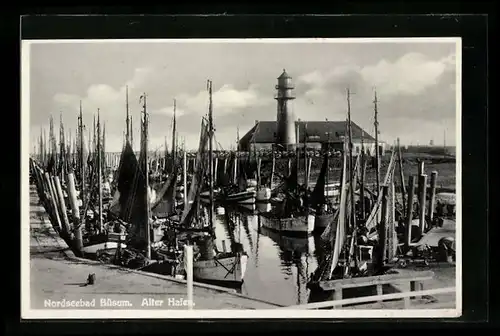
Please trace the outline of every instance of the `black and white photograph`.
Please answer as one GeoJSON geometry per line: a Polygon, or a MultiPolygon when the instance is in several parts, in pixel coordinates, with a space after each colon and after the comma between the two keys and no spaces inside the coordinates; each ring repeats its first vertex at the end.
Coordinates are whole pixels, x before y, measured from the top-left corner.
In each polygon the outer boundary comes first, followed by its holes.
{"type": "Polygon", "coordinates": [[[23,40],[21,49],[22,121],[22,158],[21,303],[23,319],[168,318],[269,318],[460,317],[462,313],[461,168],[461,38],[222,39],[23,40]]]}

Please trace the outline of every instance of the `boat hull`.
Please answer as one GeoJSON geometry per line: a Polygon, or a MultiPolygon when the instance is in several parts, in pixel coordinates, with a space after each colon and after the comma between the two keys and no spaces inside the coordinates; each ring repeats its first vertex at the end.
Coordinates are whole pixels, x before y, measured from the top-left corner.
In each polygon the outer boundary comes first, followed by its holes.
{"type": "Polygon", "coordinates": [[[242,204],[255,204],[256,200],[256,191],[243,191],[245,192],[241,192],[233,194],[227,195],[224,200],[228,202],[236,202],[242,204]]]}
{"type": "Polygon", "coordinates": [[[315,224],[314,229],[316,232],[320,232],[324,231],[324,230],[333,219],[334,218],[334,214],[324,214],[320,215],[316,215],[315,218],[315,224]]]}
{"type": "Polygon", "coordinates": [[[243,282],[246,270],[248,258],[247,254],[237,254],[235,255],[207,260],[198,260],[193,263],[193,278],[197,280],[202,280],[214,282],[239,283],[243,282]]]}
{"type": "MultiPolygon", "coordinates": [[[[97,254],[98,251],[113,251],[117,249],[118,247],[118,243],[116,242],[103,242],[105,243],[100,243],[87,246],[83,247],[82,251],[86,254],[97,254]]],[[[122,249],[124,249],[128,246],[122,242],[121,245],[122,249]]]]}
{"type": "Polygon", "coordinates": [[[315,216],[311,215],[295,217],[287,218],[282,218],[272,217],[272,215],[263,215],[261,218],[261,225],[269,229],[281,232],[285,234],[309,235],[313,232],[315,225],[315,216]]]}
{"type": "Polygon", "coordinates": [[[270,202],[271,196],[271,189],[269,188],[261,188],[257,190],[256,195],[256,201],[259,202],[270,202]]]}
{"type": "MultiPolygon", "coordinates": [[[[233,202],[241,204],[255,204],[256,202],[256,191],[254,190],[248,190],[246,191],[240,192],[224,196],[219,193],[216,195],[216,199],[227,202],[233,202]]],[[[209,201],[209,195],[206,191],[205,193],[201,193],[200,196],[201,197],[203,201],[209,201]]]]}

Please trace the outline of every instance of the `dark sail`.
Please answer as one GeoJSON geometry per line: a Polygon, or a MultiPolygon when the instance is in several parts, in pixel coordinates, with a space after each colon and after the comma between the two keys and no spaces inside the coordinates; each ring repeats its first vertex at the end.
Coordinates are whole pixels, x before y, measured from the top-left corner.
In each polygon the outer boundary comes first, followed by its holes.
{"type": "Polygon", "coordinates": [[[48,162],[46,170],[48,173],[52,175],[54,172],[55,167],[56,163],[55,159],[54,154],[51,154],[48,162]]]}
{"type": "Polygon", "coordinates": [[[286,189],[291,193],[297,191],[299,185],[298,183],[297,172],[298,168],[296,159],[292,162],[292,167],[290,175],[286,178],[286,189]]]}
{"type": "Polygon", "coordinates": [[[168,180],[164,183],[157,196],[157,198],[151,207],[152,215],[162,218],[167,217],[171,215],[175,212],[175,197],[177,182],[177,178],[179,165],[174,162],[172,174],[169,176],[168,180]]]}
{"type": "MultiPolygon", "coordinates": [[[[124,220],[132,224],[132,228],[130,234],[131,239],[137,244],[147,243],[146,239],[146,232],[148,225],[145,221],[147,210],[145,206],[145,201],[148,196],[146,180],[148,172],[145,171],[146,163],[145,165],[146,156],[144,144],[142,144],[136,171],[133,180],[132,187],[128,196],[126,209],[121,209],[126,211],[124,220]]],[[[141,246],[135,245],[139,248],[141,246]]]]}
{"type": "Polygon", "coordinates": [[[132,193],[132,184],[134,181],[135,174],[138,169],[138,162],[129,141],[127,141],[121,155],[118,173],[117,185],[117,189],[120,194],[119,200],[120,208],[120,219],[127,221],[128,219],[128,210],[127,206],[132,193]]]}
{"type": "Polygon", "coordinates": [[[205,175],[206,165],[206,155],[204,155],[209,138],[208,128],[204,120],[202,121],[200,138],[199,147],[196,159],[196,167],[193,176],[187,200],[187,204],[185,204],[181,219],[182,224],[186,222],[186,218],[191,211],[191,210],[195,205],[197,208],[197,202],[194,201],[199,198],[199,194],[202,184],[203,176],[205,175]]]}
{"type": "Polygon", "coordinates": [[[318,209],[319,205],[320,206],[326,202],[325,193],[326,178],[328,166],[328,154],[325,154],[323,163],[314,189],[310,197],[310,204],[311,208],[318,209]]]}
{"type": "Polygon", "coordinates": [[[247,169],[246,167],[249,161],[245,162],[242,160],[240,160],[239,170],[238,183],[238,187],[240,191],[242,191],[246,190],[248,184],[247,181],[247,169]]]}

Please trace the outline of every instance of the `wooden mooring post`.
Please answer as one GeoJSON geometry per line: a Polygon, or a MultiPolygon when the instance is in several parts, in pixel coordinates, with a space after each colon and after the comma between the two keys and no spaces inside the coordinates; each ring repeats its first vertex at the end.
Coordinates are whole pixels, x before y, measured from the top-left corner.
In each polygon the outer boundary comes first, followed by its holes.
{"type": "Polygon", "coordinates": [[[55,176],[54,179],[56,190],[58,195],[59,203],[59,208],[61,213],[62,221],[63,227],[62,225],[63,233],[67,238],[71,239],[71,233],[69,221],[67,214],[67,209],[62,188],[59,177],[55,176]]]}
{"type": "Polygon", "coordinates": [[[436,187],[438,172],[436,171],[432,171],[431,175],[430,188],[430,196],[428,214],[429,221],[430,225],[433,221],[433,218],[435,207],[436,187]]]}
{"type": "Polygon", "coordinates": [[[184,150],[183,157],[183,193],[184,209],[186,209],[187,205],[187,176],[188,170],[187,172],[188,166],[186,153],[184,150]]]}
{"type": "Polygon", "coordinates": [[[402,201],[403,210],[404,212],[407,208],[406,203],[406,187],[404,181],[405,181],[404,177],[403,164],[402,154],[401,153],[400,140],[401,139],[397,138],[398,159],[399,172],[400,176],[401,188],[402,188],[401,192],[402,196],[402,201]]]}
{"type": "Polygon", "coordinates": [[[408,249],[411,243],[412,237],[411,230],[412,226],[413,214],[413,203],[415,187],[415,182],[416,178],[414,175],[410,175],[409,178],[408,194],[408,198],[406,216],[406,224],[405,245],[407,249],[408,249]]]}
{"type": "Polygon", "coordinates": [[[193,246],[191,245],[185,245],[184,252],[184,261],[186,274],[187,286],[187,295],[188,309],[191,310],[193,309],[193,246]]]}
{"type": "Polygon", "coordinates": [[[376,263],[377,267],[382,267],[387,259],[387,233],[388,202],[388,195],[389,187],[386,185],[382,185],[381,188],[382,197],[381,210],[381,218],[378,237],[379,237],[379,254],[377,257],[377,261],[376,263]]]}
{"type": "Polygon", "coordinates": [[[417,175],[419,176],[424,174],[425,170],[424,172],[424,165],[425,165],[424,161],[420,161],[418,165],[418,171],[417,175]]]}
{"type": "Polygon", "coordinates": [[[77,197],[76,192],[75,180],[73,171],[67,175],[68,189],[68,194],[71,207],[72,211],[73,222],[74,240],[74,245],[76,252],[79,256],[83,256],[83,241],[82,236],[80,215],[77,197]]]}
{"type": "Polygon", "coordinates": [[[49,173],[45,173],[45,178],[49,195],[50,201],[50,210],[51,218],[56,221],[54,222],[56,223],[52,223],[54,227],[58,230],[61,230],[61,221],[59,216],[58,209],[55,197],[55,194],[49,173]]]}
{"type": "Polygon", "coordinates": [[[426,207],[426,203],[427,175],[423,174],[419,176],[419,209],[419,223],[420,229],[422,233],[426,232],[426,222],[425,217],[426,213],[425,209],[426,207]]]}

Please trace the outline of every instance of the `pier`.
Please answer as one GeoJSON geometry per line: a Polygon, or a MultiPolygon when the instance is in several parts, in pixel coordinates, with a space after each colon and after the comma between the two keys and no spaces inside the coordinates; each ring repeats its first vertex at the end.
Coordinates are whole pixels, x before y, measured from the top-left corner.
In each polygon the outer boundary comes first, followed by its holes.
{"type": "MultiPolygon", "coordinates": [[[[78,300],[95,301],[98,309],[101,302],[107,306],[102,309],[188,309],[182,302],[187,296],[187,286],[185,281],[166,276],[105,264],[99,262],[76,257],[64,241],[53,228],[43,207],[39,204],[39,200],[34,186],[30,186],[30,301],[32,309],[46,309],[47,301],[56,302],[78,300]],[[95,274],[95,283],[91,285],[86,285],[88,274],[95,274]],[[127,302],[133,305],[128,307],[127,302]]],[[[233,290],[205,284],[195,283],[193,290],[194,309],[273,309],[281,306],[244,296],[233,290]]]]}

